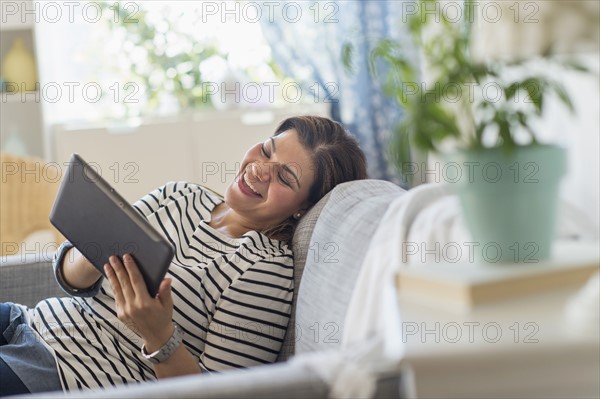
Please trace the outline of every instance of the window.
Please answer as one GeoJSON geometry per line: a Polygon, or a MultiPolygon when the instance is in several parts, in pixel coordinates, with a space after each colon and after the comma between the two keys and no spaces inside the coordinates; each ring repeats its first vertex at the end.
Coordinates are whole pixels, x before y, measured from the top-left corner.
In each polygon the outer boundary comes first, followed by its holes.
{"type": "Polygon", "coordinates": [[[38,47],[40,51],[41,93],[50,123],[130,118],[169,115],[206,108],[222,109],[235,107],[254,108],[276,107],[286,104],[282,87],[291,81],[280,72],[272,60],[270,49],[262,34],[260,22],[252,16],[252,10],[245,7],[242,15],[240,2],[178,1],[105,2],[82,3],[75,7],[60,3],[62,17],[57,21],[52,20],[57,14],[49,10],[44,11],[44,2],[35,2],[40,9],[37,27],[38,47]]]}

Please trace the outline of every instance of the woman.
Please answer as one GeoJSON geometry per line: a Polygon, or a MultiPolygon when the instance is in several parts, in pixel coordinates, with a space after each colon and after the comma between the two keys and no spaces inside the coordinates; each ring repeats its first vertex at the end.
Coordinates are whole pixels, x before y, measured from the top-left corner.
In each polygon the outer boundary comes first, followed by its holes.
{"type": "Polygon", "coordinates": [[[356,141],[338,124],[322,116],[291,117],[282,122],[272,137],[250,148],[242,161],[240,171],[223,198],[200,186],[181,182],[170,182],[133,204],[177,248],[174,259],[156,297],[149,296],[136,264],[130,256],[111,257],[105,266],[105,279],[67,240],[58,250],[53,261],[57,281],[71,297],[44,299],[33,309],[2,303],[0,319],[6,339],[0,349],[3,380],[2,394],[51,390],[91,389],[189,374],[274,362],[281,347],[290,315],[293,292],[293,259],[290,243],[297,222],[307,210],[340,182],[366,178],[365,158],[356,141]],[[31,332],[15,337],[14,331],[31,332]]]}

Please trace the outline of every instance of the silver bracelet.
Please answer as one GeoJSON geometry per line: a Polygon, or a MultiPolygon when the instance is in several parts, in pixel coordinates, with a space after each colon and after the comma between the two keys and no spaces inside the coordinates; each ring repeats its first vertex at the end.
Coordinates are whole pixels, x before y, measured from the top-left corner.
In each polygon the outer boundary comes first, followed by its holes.
{"type": "Polygon", "coordinates": [[[181,328],[178,324],[174,323],[174,331],[172,335],[169,339],[161,348],[154,352],[150,354],[147,353],[145,346],[145,344],[142,346],[141,351],[142,355],[153,364],[157,364],[166,361],[176,350],[181,343],[183,338],[183,332],[181,328]]]}

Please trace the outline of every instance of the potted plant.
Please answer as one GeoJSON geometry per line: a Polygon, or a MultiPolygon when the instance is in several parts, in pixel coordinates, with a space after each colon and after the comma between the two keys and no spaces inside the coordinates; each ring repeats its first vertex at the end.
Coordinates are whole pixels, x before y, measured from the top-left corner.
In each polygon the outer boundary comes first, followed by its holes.
{"type": "MultiPolygon", "coordinates": [[[[574,110],[569,97],[560,83],[540,71],[528,73],[531,60],[487,61],[478,60],[471,53],[471,25],[448,20],[435,0],[421,0],[418,4],[418,12],[408,19],[408,27],[415,45],[422,53],[421,59],[432,75],[427,84],[422,83],[420,70],[398,42],[388,39],[379,41],[370,58],[370,72],[375,73],[381,59],[389,67],[384,86],[387,94],[393,96],[404,109],[404,118],[395,131],[389,147],[391,156],[402,173],[406,175],[410,162],[411,148],[439,154],[445,162],[444,169],[449,172],[443,179],[455,186],[462,205],[465,220],[474,240],[480,244],[479,259],[490,262],[535,262],[550,257],[557,207],[560,181],[566,170],[566,154],[564,149],[556,145],[539,143],[534,126],[537,118],[541,117],[550,94],[556,95],[563,105],[574,110]],[[485,95],[480,89],[492,85],[499,96],[485,95]]],[[[347,68],[352,69],[352,44],[346,44],[341,55],[347,68]]],[[[464,5],[466,13],[473,12],[468,1],[464,5]]],[[[541,56],[545,59],[554,58],[549,51],[541,56]]],[[[567,66],[583,70],[581,66],[571,62],[567,66]]]]}

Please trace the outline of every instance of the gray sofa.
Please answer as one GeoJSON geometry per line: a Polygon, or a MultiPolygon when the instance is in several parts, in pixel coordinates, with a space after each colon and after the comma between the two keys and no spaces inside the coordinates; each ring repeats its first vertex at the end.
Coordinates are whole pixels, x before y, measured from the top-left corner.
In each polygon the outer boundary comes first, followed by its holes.
{"type": "MultiPolygon", "coordinates": [[[[388,206],[403,190],[392,183],[376,180],[366,180],[340,184],[305,215],[298,226],[294,239],[296,294],[294,298],[294,309],[287,335],[277,363],[269,365],[208,375],[180,377],[147,384],[111,389],[96,393],[73,393],[76,397],[121,398],[128,397],[211,398],[242,397],[279,398],[327,397],[330,393],[328,385],[315,371],[304,366],[302,362],[289,361],[292,356],[307,356],[316,351],[339,350],[346,312],[362,262],[371,238],[388,206]]],[[[19,256],[2,259],[0,270],[0,300],[16,302],[32,306],[42,299],[51,296],[65,296],[54,280],[50,263],[52,254],[29,254],[23,258],[19,256]]],[[[376,397],[402,397],[401,374],[393,369],[377,377],[376,397]]]]}

